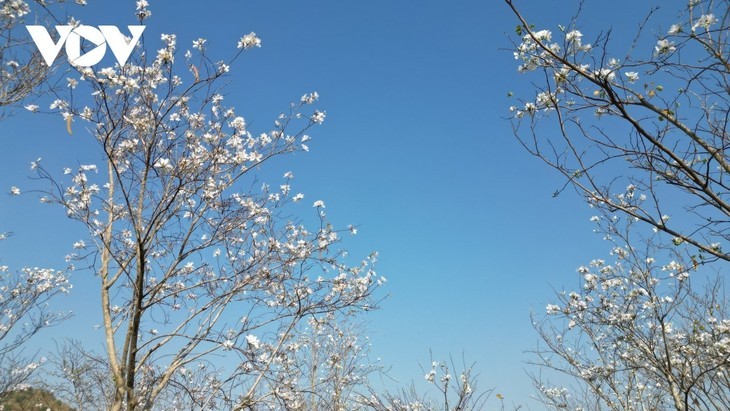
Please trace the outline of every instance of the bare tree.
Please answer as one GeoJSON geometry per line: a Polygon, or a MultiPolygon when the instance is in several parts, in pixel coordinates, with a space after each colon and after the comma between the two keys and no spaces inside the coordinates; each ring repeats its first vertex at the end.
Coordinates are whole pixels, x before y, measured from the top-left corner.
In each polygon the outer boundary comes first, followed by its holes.
{"type": "MultiPolygon", "coordinates": [[[[176,35],[162,35],[163,48],[151,53],[143,43],[129,65],[96,69],[79,67],[80,80],[68,79],[72,99],[59,99],[50,106],[65,118],[69,129],[82,120],[91,131],[103,162],[68,168],[61,177],[38,164],[37,179],[50,183],[41,200],[64,207],[68,217],[87,227],[90,235],[74,244],[73,262],[97,275],[105,340],[106,364],[113,386],[108,410],[176,409],[275,409],[285,402],[288,409],[295,409],[299,390],[290,390],[282,370],[300,355],[293,345],[307,320],[336,321],[376,307],[371,293],[382,280],[373,269],[375,254],[354,265],[347,264],[338,244],[343,233],[355,233],[355,229],[336,230],[327,220],[323,201],[301,205],[303,196],[292,190],[293,173],[287,172],[272,185],[260,181],[266,165],[276,158],[307,150],[308,129],[325,121],[325,112],[309,108],[317,101],[317,93],[307,94],[278,117],[271,129],[254,134],[233,108],[225,105],[220,83],[242,52],[260,46],[260,39],[253,32],[240,38],[237,55],[227,62],[215,62],[206,55],[206,41],[200,38],[181,56],[177,51],[176,35]],[[296,207],[307,209],[309,217],[293,218],[296,207]],[[92,91],[89,98],[77,94],[82,88],[92,91]],[[304,220],[315,222],[312,229],[305,227],[304,220]]],[[[141,21],[149,16],[146,2],[137,2],[141,21]]]]}
{"type": "Polygon", "coordinates": [[[607,50],[612,43],[612,32],[593,33],[595,40],[589,43],[584,39],[590,34],[579,31],[580,13],[566,26],[558,26],[555,34],[549,30],[537,30],[525,19],[511,0],[505,0],[517,16],[519,41],[513,51],[521,72],[536,74],[537,96],[512,107],[516,135],[527,150],[566,176],[566,186],[571,186],[607,215],[619,211],[671,236],[676,244],[689,243],[699,252],[695,257],[700,263],[713,260],[730,260],[730,255],[721,247],[730,237],[728,230],[730,207],[727,200],[728,186],[726,174],[730,169],[727,153],[730,82],[729,78],[728,41],[730,14],[726,0],[691,0],[678,20],[657,34],[647,31],[655,10],[651,10],[645,20],[637,24],[637,34],[622,54],[609,54],[607,50]],[[634,186],[643,196],[627,197],[622,195],[626,186],[634,186]]]}
{"type": "Polygon", "coordinates": [[[114,389],[112,381],[109,377],[110,373],[108,362],[104,357],[90,351],[82,342],[71,339],[58,345],[49,359],[50,366],[45,369],[44,378],[40,383],[58,398],[76,410],[95,409],[109,409],[114,397],[114,389]]]}

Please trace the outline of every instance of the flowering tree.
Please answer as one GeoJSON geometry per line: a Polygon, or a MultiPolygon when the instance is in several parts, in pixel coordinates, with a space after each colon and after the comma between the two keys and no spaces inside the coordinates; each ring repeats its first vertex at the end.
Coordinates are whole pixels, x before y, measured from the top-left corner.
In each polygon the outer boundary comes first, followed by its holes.
{"type": "MultiPolygon", "coordinates": [[[[0,399],[26,382],[34,371],[43,361],[24,355],[23,350],[24,344],[42,328],[54,325],[65,318],[66,314],[51,310],[46,302],[57,294],[67,293],[70,288],[67,277],[64,272],[39,267],[27,267],[17,271],[10,270],[8,266],[0,265],[0,399]]],[[[7,234],[0,234],[0,241],[7,239],[7,234]]]]}
{"type": "MultiPolygon", "coordinates": [[[[23,355],[24,344],[43,328],[58,324],[67,315],[49,308],[48,302],[54,295],[67,293],[70,288],[65,272],[47,268],[27,267],[15,271],[4,265],[0,265],[0,397],[7,395],[27,382],[31,375],[43,361],[36,361],[33,356],[23,355]]],[[[32,14],[28,2],[21,0],[0,0],[0,111],[0,116],[6,115],[5,109],[19,103],[32,94],[37,92],[39,87],[48,77],[50,73],[39,53],[30,48],[30,41],[23,25],[26,17],[33,16],[39,20],[54,20],[50,3],[38,1],[36,13],[32,14]]],[[[0,241],[5,240],[9,234],[0,233],[0,241]]],[[[19,194],[19,190],[13,186],[10,194],[19,194]]],[[[77,4],[85,4],[85,0],[77,0],[77,4]]]]}
{"type": "Polygon", "coordinates": [[[512,107],[515,133],[526,149],[566,176],[566,186],[574,187],[597,213],[592,219],[612,246],[611,261],[597,259],[579,269],[580,286],[576,291],[558,293],[556,303],[547,306],[547,316],[533,320],[545,344],[536,350],[537,364],[572,376],[577,382],[571,387],[555,386],[539,374],[535,379],[544,403],[555,409],[640,410],[648,409],[721,410],[730,407],[729,363],[730,339],[721,265],[730,259],[722,244],[728,239],[726,174],[730,169],[726,153],[728,108],[728,1],[689,1],[680,19],[656,36],[646,30],[657,10],[651,10],[623,55],[612,55],[607,51],[612,39],[611,31],[599,34],[589,43],[577,26],[579,18],[569,27],[558,26],[559,34],[533,28],[510,0],[505,0],[518,18],[517,34],[521,37],[514,50],[519,72],[539,74],[537,96],[512,107]],[[553,120],[556,128],[543,127],[553,120]]]}
{"type": "Polygon", "coordinates": [[[363,409],[360,403],[361,393],[367,390],[370,375],[382,372],[381,366],[369,358],[370,345],[361,327],[347,322],[347,319],[335,320],[331,313],[322,316],[310,317],[305,328],[297,333],[297,338],[291,342],[287,349],[297,355],[291,355],[291,360],[279,367],[277,377],[267,382],[272,385],[271,389],[290,393],[289,396],[278,396],[277,409],[304,409],[309,411],[326,410],[358,410],[363,409]]]}
{"type": "MultiPolygon", "coordinates": [[[[487,400],[494,389],[484,390],[478,390],[478,375],[473,374],[473,365],[468,367],[464,365],[457,379],[452,373],[458,369],[453,362],[449,363],[431,360],[430,369],[425,373],[424,377],[427,382],[435,391],[435,397],[421,392],[413,385],[408,389],[404,389],[399,392],[392,392],[378,393],[371,389],[371,395],[362,397],[361,402],[369,409],[375,411],[421,411],[432,410],[455,411],[459,410],[470,411],[477,411],[483,409],[487,400]]],[[[497,394],[498,399],[503,400],[501,395],[497,394]]]]}
{"type": "MultiPolygon", "coordinates": [[[[38,20],[44,20],[57,21],[51,9],[51,2],[38,0],[29,3],[23,0],[0,0],[0,108],[9,106],[19,103],[29,95],[38,91],[38,87],[46,80],[50,73],[41,56],[33,47],[24,26],[26,18],[31,16],[38,20]],[[31,4],[36,4],[35,13],[31,12],[31,4]]],[[[76,0],[76,4],[85,5],[87,0],[76,0]]]]}
{"type": "Polygon", "coordinates": [[[728,54],[728,1],[689,1],[682,18],[658,35],[646,33],[654,10],[639,27],[637,35],[622,55],[610,55],[606,50],[612,39],[610,31],[600,34],[590,43],[584,39],[588,34],[571,27],[558,26],[559,33],[533,29],[511,0],[506,0],[520,23],[516,29],[520,38],[514,52],[521,73],[537,72],[537,96],[511,107],[516,135],[526,148],[566,177],[567,182],[607,215],[619,211],[671,236],[676,244],[688,243],[698,251],[698,261],[730,260],[722,245],[730,236],[727,216],[730,210],[726,197],[728,185],[725,175],[730,169],[730,163],[726,154],[730,60],[728,54]],[[644,195],[635,197],[617,196],[629,184],[644,195]],[[557,127],[548,129],[543,126],[552,121],[557,127]],[[669,220],[669,216],[681,214],[682,218],[669,220]]]}
{"type": "MultiPolygon", "coordinates": [[[[93,362],[108,370],[113,385],[105,401],[111,410],[166,409],[272,409],[286,403],[286,409],[306,409],[306,386],[285,378],[288,370],[301,354],[300,334],[308,321],[324,321],[325,326],[374,307],[372,292],[383,280],[373,270],[374,254],[355,266],[344,263],[345,254],[337,245],[343,232],[355,232],[354,228],[338,231],[327,221],[324,202],[316,201],[308,208],[316,224],[312,230],[290,215],[305,197],[292,189],[293,174],[288,172],[274,185],[259,182],[261,168],[275,158],[307,150],[308,129],[325,121],[325,112],[310,108],[318,98],[317,92],[305,95],[275,121],[272,129],[253,135],[246,122],[232,107],[226,106],[218,84],[245,50],[260,47],[261,40],[252,32],[238,41],[238,53],[229,61],[214,62],[206,54],[206,40],[198,39],[180,56],[175,34],[162,35],[162,48],[151,54],[143,43],[129,65],[98,69],[77,67],[80,76],[67,79],[72,98],[55,100],[50,107],[64,117],[70,131],[75,122],[86,122],[103,159],[100,164],[87,164],[65,169],[61,177],[37,163],[33,164],[39,180],[50,183],[41,201],[62,206],[69,217],[88,228],[89,236],[75,243],[71,261],[94,272],[99,286],[105,357],[90,353],[93,362]],[[91,97],[76,95],[82,89],[91,91],[91,97]]],[[[146,0],[137,2],[137,13],[141,21],[151,16],[146,0]]]]}
{"type": "Polygon", "coordinates": [[[549,379],[535,378],[541,399],[553,409],[596,410],[721,410],[730,408],[730,322],[722,280],[704,281],[701,268],[674,246],[662,245],[660,233],[648,238],[640,238],[637,222],[630,219],[603,219],[595,216],[598,228],[612,245],[610,260],[594,259],[589,264],[578,268],[580,288],[557,293],[557,302],[548,305],[546,316],[533,318],[537,329],[545,344],[535,351],[536,364],[575,377],[577,384],[567,387],[551,383],[549,379]]]}

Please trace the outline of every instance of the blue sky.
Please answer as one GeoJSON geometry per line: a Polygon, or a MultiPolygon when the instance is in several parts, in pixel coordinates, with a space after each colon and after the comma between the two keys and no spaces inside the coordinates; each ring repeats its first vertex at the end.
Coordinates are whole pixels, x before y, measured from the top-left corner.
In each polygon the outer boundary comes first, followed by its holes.
{"type": "MultiPolygon", "coordinates": [[[[373,356],[392,366],[391,375],[403,381],[423,379],[418,364],[428,364],[430,349],[435,359],[462,358],[477,364],[483,387],[495,387],[510,402],[526,404],[532,388],[526,373],[527,351],[538,342],[530,321],[531,311],[542,313],[554,290],[576,285],[575,267],[606,254],[607,246],[591,231],[590,210],[571,190],[554,199],[551,194],[562,185],[561,179],[541,162],[527,154],[512,135],[508,108],[517,96],[531,97],[530,78],[519,74],[509,46],[517,21],[502,1],[338,1],[151,1],[145,41],[154,49],[161,33],[176,33],[181,50],[197,37],[207,38],[210,55],[224,58],[234,53],[237,39],[254,30],[263,40],[262,48],[247,52],[232,69],[226,98],[254,127],[266,128],[288,104],[314,89],[321,95],[319,106],[328,112],[325,125],[314,130],[310,153],[295,155],[285,167],[296,173],[296,187],[311,200],[323,199],[330,217],[336,225],[359,224],[359,233],[345,244],[355,258],[379,250],[379,271],[388,278],[382,310],[367,316],[373,356]]],[[[47,166],[75,165],[91,155],[91,139],[80,129],[69,137],[61,119],[35,115],[22,111],[0,123],[0,185],[3,191],[26,184],[30,161],[42,156],[47,166]]],[[[0,245],[3,262],[9,265],[63,266],[63,257],[80,233],[60,210],[43,207],[31,196],[0,196],[0,231],[14,231],[14,238],[0,245]]],[[[639,19],[630,18],[627,9],[642,17],[649,3],[636,10],[636,1],[617,0],[610,4],[586,4],[579,27],[587,38],[595,37],[600,29],[613,28],[617,42],[631,38],[639,19]]],[[[68,334],[70,329],[77,338],[98,338],[90,303],[79,294],[95,292],[82,273],[74,275],[76,289],[64,302],[79,314],[64,327],[41,335],[45,342],[68,334]]],[[[517,4],[537,27],[557,30],[557,24],[569,25],[577,1],[522,1],[517,4]]],[[[90,5],[76,14],[84,24],[134,24],[134,1],[89,0],[90,5]]],[[[665,5],[661,16],[673,16],[682,4],[665,5]]]]}

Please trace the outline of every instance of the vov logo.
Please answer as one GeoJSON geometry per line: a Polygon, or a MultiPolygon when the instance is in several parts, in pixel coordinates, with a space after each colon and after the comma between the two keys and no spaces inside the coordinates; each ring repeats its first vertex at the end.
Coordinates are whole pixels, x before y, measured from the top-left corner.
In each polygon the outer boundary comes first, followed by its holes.
{"type": "Polygon", "coordinates": [[[134,25],[127,26],[131,34],[131,41],[127,42],[125,37],[116,26],[106,25],[101,25],[97,28],[86,25],[80,25],[76,27],[68,25],[55,26],[59,39],[55,43],[44,26],[30,25],[26,27],[47,65],[50,67],[64,45],[69,62],[75,66],[88,67],[99,63],[105,55],[107,46],[108,45],[120,65],[124,65],[141,37],[146,26],[134,25]],[[96,46],[81,56],[81,38],[90,42],[96,46]]]}

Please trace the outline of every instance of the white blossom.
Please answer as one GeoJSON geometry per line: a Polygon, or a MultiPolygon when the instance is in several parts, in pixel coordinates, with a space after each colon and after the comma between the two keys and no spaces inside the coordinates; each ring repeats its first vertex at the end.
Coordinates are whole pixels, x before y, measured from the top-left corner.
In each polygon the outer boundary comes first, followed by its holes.
{"type": "Polygon", "coordinates": [[[249,49],[255,47],[261,47],[261,39],[253,32],[250,33],[245,35],[239,40],[237,47],[240,49],[249,49]]]}
{"type": "Polygon", "coordinates": [[[659,39],[655,47],[655,55],[662,55],[671,53],[675,51],[676,47],[673,42],[666,39],[659,39]]]}

